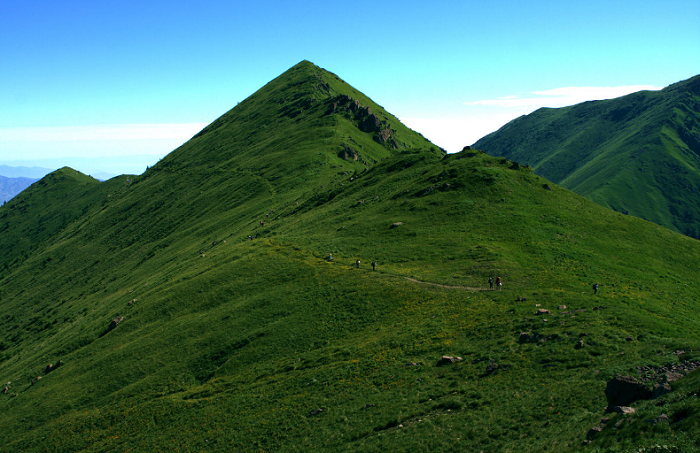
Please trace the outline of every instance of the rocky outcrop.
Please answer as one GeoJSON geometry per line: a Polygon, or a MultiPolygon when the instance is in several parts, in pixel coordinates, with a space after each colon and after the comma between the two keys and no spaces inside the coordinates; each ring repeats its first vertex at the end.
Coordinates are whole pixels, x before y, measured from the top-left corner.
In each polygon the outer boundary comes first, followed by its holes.
{"type": "Polygon", "coordinates": [[[377,114],[373,113],[370,107],[363,106],[359,100],[353,100],[350,96],[342,95],[334,99],[329,105],[326,114],[340,114],[351,120],[357,121],[357,126],[362,132],[369,133],[374,133],[373,140],[378,143],[390,146],[395,149],[399,147],[394,137],[394,133],[384,117],[384,119],[377,114]]]}
{"type": "Polygon", "coordinates": [[[339,157],[344,160],[352,160],[357,161],[359,158],[359,154],[352,148],[346,145],[343,145],[343,149],[338,153],[338,157],[339,157]]]}
{"type": "Polygon", "coordinates": [[[634,377],[628,376],[623,376],[618,374],[608,382],[605,391],[606,398],[608,402],[608,407],[621,406],[627,406],[635,401],[643,399],[649,399],[653,396],[651,390],[644,384],[638,381],[634,377]]]}
{"type": "MultiPolygon", "coordinates": [[[[359,127],[363,132],[375,132],[380,130],[381,122],[380,118],[376,114],[369,113],[368,115],[363,117],[360,122],[359,127]]],[[[365,111],[371,112],[370,108],[365,111]]]]}

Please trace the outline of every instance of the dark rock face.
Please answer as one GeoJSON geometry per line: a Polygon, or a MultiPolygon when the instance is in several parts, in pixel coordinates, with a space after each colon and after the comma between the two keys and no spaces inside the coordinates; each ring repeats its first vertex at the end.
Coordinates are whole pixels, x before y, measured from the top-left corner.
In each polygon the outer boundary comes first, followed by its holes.
{"type": "Polygon", "coordinates": [[[663,395],[672,391],[672,389],[669,383],[667,382],[663,382],[665,383],[658,383],[654,384],[654,386],[652,394],[652,398],[655,399],[663,395]]]}
{"type": "Polygon", "coordinates": [[[642,399],[649,399],[653,396],[651,390],[644,384],[637,381],[634,377],[628,376],[615,375],[615,377],[608,382],[606,387],[605,392],[609,407],[616,406],[627,406],[633,402],[642,399]]]}
{"type": "Polygon", "coordinates": [[[359,126],[363,132],[374,132],[380,130],[381,122],[380,118],[374,114],[370,113],[362,119],[359,126]]]}
{"type": "Polygon", "coordinates": [[[387,141],[391,138],[391,130],[389,129],[382,129],[375,137],[375,141],[376,141],[381,144],[386,142],[387,141]]]}

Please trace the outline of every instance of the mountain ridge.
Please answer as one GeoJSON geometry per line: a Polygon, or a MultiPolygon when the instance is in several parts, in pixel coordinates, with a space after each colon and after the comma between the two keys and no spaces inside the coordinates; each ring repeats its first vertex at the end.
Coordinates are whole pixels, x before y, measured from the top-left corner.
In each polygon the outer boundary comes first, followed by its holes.
{"type": "Polygon", "coordinates": [[[700,235],[700,213],[696,206],[697,190],[700,184],[700,75],[677,83],[659,91],[644,91],[609,100],[588,102],[558,109],[542,109],[515,120],[476,142],[474,147],[532,165],[539,174],[593,200],[602,205],[621,212],[641,217],[696,238],[700,235]]]}

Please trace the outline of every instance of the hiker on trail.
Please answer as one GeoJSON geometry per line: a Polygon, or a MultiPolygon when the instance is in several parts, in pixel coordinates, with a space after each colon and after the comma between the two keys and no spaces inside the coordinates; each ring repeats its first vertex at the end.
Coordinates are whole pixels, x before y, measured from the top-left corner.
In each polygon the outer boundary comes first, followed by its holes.
{"type": "Polygon", "coordinates": [[[493,289],[493,285],[494,281],[493,277],[489,277],[488,282],[490,286],[490,289],[493,289]]]}
{"type": "Polygon", "coordinates": [[[260,221],[260,225],[263,226],[264,226],[264,221],[260,221]]]}
{"type": "Polygon", "coordinates": [[[359,258],[356,262],[356,268],[359,269],[360,267],[360,262],[359,258]]]}
{"type": "Polygon", "coordinates": [[[372,270],[375,271],[375,268],[378,262],[376,260],[371,263],[372,267],[372,270]]]}
{"type": "Polygon", "coordinates": [[[497,289],[499,289],[500,290],[502,286],[501,278],[499,277],[496,278],[496,283],[497,289]]]}
{"type": "Polygon", "coordinates": [[[594,283],[592,286],[592,287],[594,291],[594,295],[597,294],[598,287],[598,283],[594,283]]]}
{"type": "Polygon", "coordinates": [[[330,252],[327,259],[328,261],[332,261],[333,259],[332,255],[330,252]]]}

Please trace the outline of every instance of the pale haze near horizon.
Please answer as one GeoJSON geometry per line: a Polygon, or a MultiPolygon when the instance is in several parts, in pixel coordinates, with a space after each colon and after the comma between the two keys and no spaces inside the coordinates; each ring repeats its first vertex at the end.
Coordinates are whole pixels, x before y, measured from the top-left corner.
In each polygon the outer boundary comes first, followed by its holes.
{"type": "Polygon", "coordinates": [[[655,2],[591,1],[579,4],[502,1],[488,3],[447,1],[427,5],[421,2],[355,2],[352,7],[344,3],[309,1],[299,4],[272,1],[241,4],[234,2],[123,2],[113,6],[77,1],[64,6],[49,2],[9,2],[0,7],[0,14],[13,18],[0,33],[0,98],[0,164],[56,168],[67,165],[89,174],[139,174],[266,83],[305,58],[339,76],[448,152],[456,152],[515,118],[543,107],[561,107],[589,100],[606,99],[645,89],[659,89],[700,73],[700,3],[695,1],[655,2]]]}

